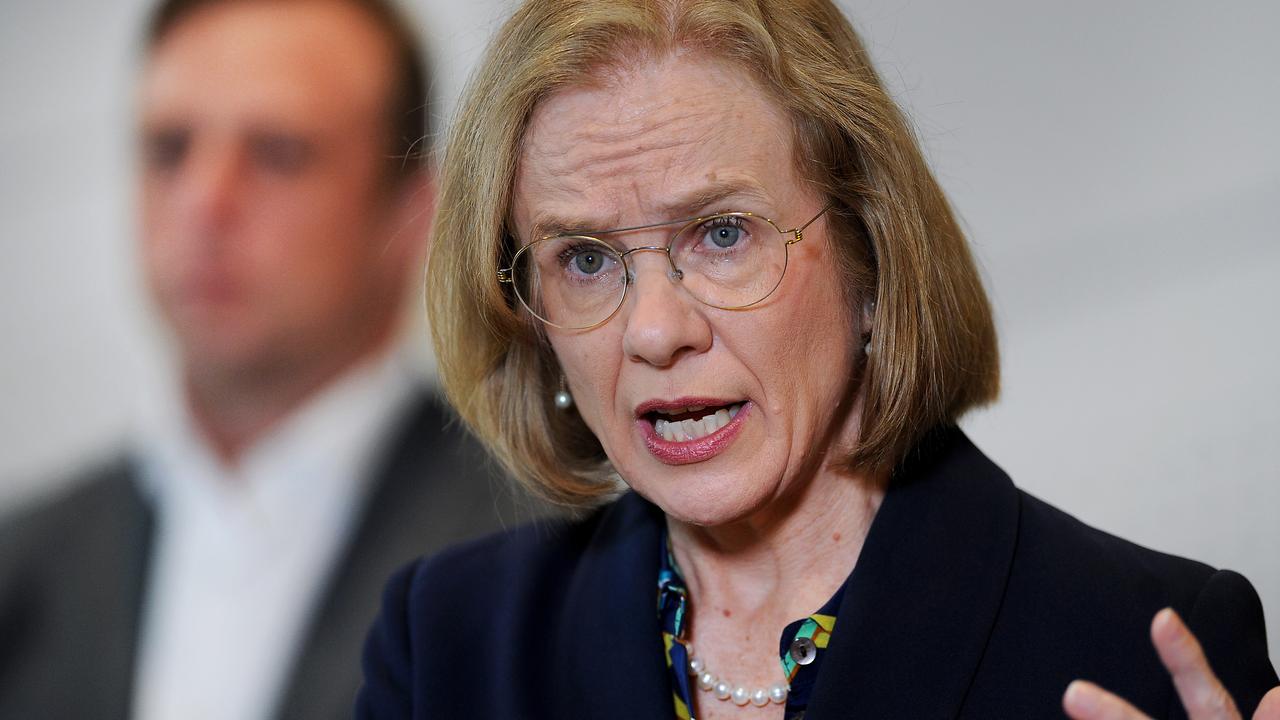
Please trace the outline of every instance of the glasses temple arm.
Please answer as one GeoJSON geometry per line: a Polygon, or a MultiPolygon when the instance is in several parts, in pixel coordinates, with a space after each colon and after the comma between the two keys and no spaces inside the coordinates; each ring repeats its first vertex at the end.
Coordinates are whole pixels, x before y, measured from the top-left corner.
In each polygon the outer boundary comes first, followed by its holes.
{"type": "Polygon", "coordinates": [[[834,207],[836,202],[832,201],[808,221],[802,225],[784,232],[793,234],[793,239],[786,242],[787,245],[790,245],[801,242],[803,238],[803,231],[812,224],[833,207],[834,207]]]}

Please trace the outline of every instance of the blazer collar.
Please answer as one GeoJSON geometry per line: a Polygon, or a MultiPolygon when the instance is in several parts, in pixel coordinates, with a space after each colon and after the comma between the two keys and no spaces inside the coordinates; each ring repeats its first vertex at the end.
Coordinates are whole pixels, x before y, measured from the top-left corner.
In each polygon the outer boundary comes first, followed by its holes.
{"type": "Polygon", "coordinates": [[[934,431],[896,472],[846,587],[835,630],[806,715],[811,720],[852,717],[951,718],[958,715],[999,610],[1013,558],[1020,507],[1018,493],[1005,473],[985,457],[959,429],[951,428],[934,431]]]}
{"type": "MultiPolygon", "coordinates": [[[[154,521],[154,509],[139,488],[137,462],[131,457],[119,457],[85,481],[85,485],[47,511],[57,542],[37,545],[28,574],[20,575],[15,616],[12,637],[6,631],[4,648],[0,650],[0,664],[20,658],[31,667],[23,667],[21,677],[36,679],[35,692],[25,697],[39,698],[40,710],[17,715],[49,717],[128,717],[132,701],[133,678],[154,521]]],[[[3,615],[12,608],[0,607],[0,623],[11,620],[3,615]]]]}
{"type": "Polygon", "coordinates": [[[666,523],[660,510],[637,495],[630,492],[601,513],[586,544],[583,555],[565,590],[564,615],[555,619],[559,637],[567,639],[566,681],[571,690],[555,700],[564,703],[559,717],[606,718],[610,720],[648,720],[673,716],[672,695],[664,658],[656,603],[660,545],[666,523]]]}

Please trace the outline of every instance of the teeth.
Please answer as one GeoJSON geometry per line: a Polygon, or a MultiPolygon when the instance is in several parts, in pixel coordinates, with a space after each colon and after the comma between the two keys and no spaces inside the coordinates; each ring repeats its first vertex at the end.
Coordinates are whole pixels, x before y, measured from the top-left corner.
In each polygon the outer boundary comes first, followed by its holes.
{"type": "Polygon", "coordinates": [[[687,419],[682,421],[683,428],[686,435],[692,439],[696,439],[705,435],[701,421],[687,419]]]}
{"type": "MultiPolygon", "coordinates": [[[[715,413],[706,415],[698,420],[688,419],[681,421],[676,421],[659,418],[654,422],[655,432],[669,442],[686,442],[707,436],[728,425],[741,409],[741,404],[735,404],[726,408],[718,409],[715,413]]],[[[659,411],[667,414],[674,414],[684,412],[694,412],[705,409],[704,405],[669,412],[659,411]]]]}
{"type": "Polygon", "coordinates": [[[682,423],[669,421],[662,419],[658,419],[655,423],[655,431],[659,434],[666,440],[670,442],[685,442],[693,438],[686,433],[682,423]]]}

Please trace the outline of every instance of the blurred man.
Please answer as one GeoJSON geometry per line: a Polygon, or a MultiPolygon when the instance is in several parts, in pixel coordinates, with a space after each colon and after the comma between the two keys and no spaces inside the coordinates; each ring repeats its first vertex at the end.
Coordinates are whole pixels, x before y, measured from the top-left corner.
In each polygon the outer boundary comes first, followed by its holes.
{"type": "Polygon", "coordinates": [[[431,196],[430,176],[414,156],[429,114],[420,51],[393,11],[379,0],[169,0],[153,15],[139,90],[141,251],[148,287],[174,342],[181,372],[166,413],[134,451],[61,500],[21,517],[0,534],[0,718],[348,718],[359,681],[359,649],[386,576],[409,557],[496,527],[494,492],[482,457],[447,420],[443,408],[419,389],[393,352],[403,301],[420,265],[431,196]]]}

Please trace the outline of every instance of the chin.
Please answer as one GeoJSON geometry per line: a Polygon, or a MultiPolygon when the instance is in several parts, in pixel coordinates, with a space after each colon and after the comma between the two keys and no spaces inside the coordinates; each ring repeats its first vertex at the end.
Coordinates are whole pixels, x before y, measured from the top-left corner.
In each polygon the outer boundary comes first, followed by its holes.
{"type": "Polygon", "coordinates": [[[639,493],[661,508],[668,517],[680,522],[703,527],[715,527],[727,525],[749,518],[769,505],[773,493],[757,479],[746,479],[743,473],[704,473],[688,473],[694,477],[665,479],[666,487],[658,487],[654,493],[643,487],[636,488],[639,493]]]}

